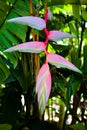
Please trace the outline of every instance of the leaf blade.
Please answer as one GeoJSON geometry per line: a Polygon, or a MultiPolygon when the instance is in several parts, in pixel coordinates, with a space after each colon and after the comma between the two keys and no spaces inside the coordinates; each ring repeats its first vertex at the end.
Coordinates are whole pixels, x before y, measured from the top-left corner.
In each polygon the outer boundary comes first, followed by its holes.
{"type": "Polygon", "coordinates": [[[0,124],[0,130],[11,130],[12,128],[13,127],[9,124],[0,124]]]}

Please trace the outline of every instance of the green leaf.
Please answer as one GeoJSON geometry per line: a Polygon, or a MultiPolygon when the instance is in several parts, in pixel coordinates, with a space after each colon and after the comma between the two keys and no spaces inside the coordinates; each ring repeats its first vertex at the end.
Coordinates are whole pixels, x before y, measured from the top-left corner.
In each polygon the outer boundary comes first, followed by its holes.
{"type": "MultiPolygon", "coordinates": [[[[12,36],[12,34],[8,29],[7,31],[6,27],[3,27],[2,31],[1,29],[1,34],[5,36],[3,37],[2,41],[5,37],[6,41],[8,41],[10,46],[7,47],[11,47],[14,43],[15,44],[19,43],[18,39],[16,37],[15,38],[13,34],[12,36]]],[[[5,43],[4,42],[4,44],[5,44],[5,43]]]]}
{"type": "Polygon", "coordinates": [[[82,12],[82,16],[85,21],[87,21],[87,11],[83,10],[82,12]]]}
{"type": "Polygon", "coordinates": [[[73,21],[69,23],[70,28],[72,33],[73,34],[77,37],[78,37],[78,33],[77,29],[75,25],[75,22],[73,21]]]}
{"type": "Polygon", "coordinates": [[[72,130],[86,130],[84,123],[77,123],[79,124],[71,125],[70,127],[74,129],[72,130]]]}
{"type": "Polygon", "coordinates": [[[83,51],[84,56],[83,67],[83,73],[87,75],[87,45],[85,45],[83,51]]]}
{"type": "Polygon", "coordinates": [[[10,73],[9,74],[9,70],[5,64],[0,57],[0,83],[3,83],[7,77],[8,77],[10,73]]]}
{"type": "Polygon", "coordinates": [[[25,127],[21,130],[31,130],[27,127],[25,127]]]}
{"type": "Polygon", "coordinates": [[[9,54],[11,53],[6,53],[5,55],[6,59],[10,60],[10,61],[13,65],[15,68],[17,66],[18,60],[18,56],[17,58],[14,54],[16,53],[9,54]]]}
{"type": "Polygon", "coordinates": [[[80,20],[80,5],[72,5],[73,14],[76,19],[80,20]]]}
{"type": "Polygon", "coordinates": [[[22,40],[23,41],[25,41],[26,33],[26,27],[25,26],[12,23],[8,23],[8,25],[6,27],[9,31],[10,32],[15,36],[22,40]]]}
{"type": "Polygon", "coordinates": [[[73,4],[76,5],[74,4],[78,5],[82,4],[83,5],[87,4],[87,0],[48,0],[47,4],[50,6],[59,5],[64,4],[62,5],[67,4],[73,4]]]}
{"type": "Polygon", "coordinates": [[[79,80],[76,81],[72,83],[72,88],[73,94],[75,94],[77,90],[78,86],[79,88],[80,82],[79,80]]]}
{"type": "Polygon", "coordinates": [[[64,4],[65,0],[57,1],[58,0],[51,1],[53,0],[48,0],[48,5],[52,5],[50,6],[55,5],[57,5],[64,4]]]}
{"type": "Polygon", "coordinates": [[[0,0],[0,26],[1,26],[4,20],[7,15],[9,8],[8,3],[7,5],[6,1],[0,0]]]}
{"type": "MultiPolygon", "coordinates": [[[[62,56],[65,57],[69,54],[69,50],[70,51],[72,46],[70,45],[66,45],[62,44],[62,45],[57,44],[53,44],[53,43],[49,45],[51,45],[51,49],[52,47],[55,51],[56,52],[62,56]]],[[[52,53],[52,50],[51,51],[52,53]]]]}
{"type": "Polygon", "coordinates": [[[12,126],[8,124],[0,124],[0,130],[11,130],[12,126]]]}
{"type": "Polygon", "coordinates": [[[9,42],[1,32],[0,34],[0,38],[1,46],[4,48],[2,49],[10,47],[11,45],[9,42]]]}
{"type": "Polygon", "coordinates": [[[23,88],[23,92],[26,92],[27,90],[27,86],[25,78],[23,74],[23,71],[20,69],[14,69],[10,68],[11,73],[15,79],[19,82],[20,86],[23,88]]]}
{"type": "MultiPolygon", "coordinates": [[[[29,2],[26,0],[22,1],[24,0],[17,0],[16,4],[16,8],[14,8],[12,14],[14,11],[17,15],[18,16],[24,16],[29,15],[30,8],[29,10],[30,6],[29,8],[29,2]]],[[[12,16],[11,17],[12,19],[12,16]]]]}
{"type": "Polygon", "coordinates": [[[71,59],[72,63],[78,67],[79,69],[81,65],[81,59],[79,57],[78,53],[78,49],[75,47],[74,46],[71,52],[71,59]]]}
{"type": "Polygon", "coordinates": [[[65,106],[65,105],[64,101],[60,98],[58,96],[56,100],[59,105],[64,106],[65,106]]]}
{"type": "Polygon", "coordinates": [[[4,76],[6,76],[3,70],[0,68],[0,83],[1,85],[4,81],[6,77],[4,76]]]}

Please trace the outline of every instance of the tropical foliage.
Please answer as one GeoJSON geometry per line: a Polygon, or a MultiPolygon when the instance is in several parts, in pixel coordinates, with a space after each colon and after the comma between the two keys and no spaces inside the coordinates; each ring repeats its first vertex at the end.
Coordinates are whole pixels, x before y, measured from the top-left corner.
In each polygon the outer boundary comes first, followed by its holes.
{"type": "Polygon", "coordinates": [[[56,125],[61,129],[80,129],[85,130],[87,126],[87,111],[86,113],[87,105],[87,93],[86,95],[87,87],[86,81],[87,79],[87,66],[86,68],[87,61],[86,50],[87,52],[86,37],[86,20],[87,22],[86,13],[87,15],[86,6],[86,1],[79,1],[75,2],[71,1],[64,1],[59,2],[47,0],[48,1],[29,0],[31,1],[25,0],[4,0],[6,1],[1,0],[0,5],[2,5],[0,8],[1,19],[0,20],[0,74],[1,72],[0,79],[0,115],[1,115],[0,122],[0,129],[25,129],[46,129],[48,128],[52,129],[51,125],[45,124],[41,121],[40,121],[47,113],[49,120],[53,113],[49,114],[49,107],[58,115],[59,120],[56,125]],[[60,109],[58,113],[56,113],[56,108],[53,109],[53,97],[55,97],[58,102],[60,109]],[[40,112],[43,116],[40,116],[38,110],[36,94],[37,93],[38,97],[38,100],[40,112]],[[71,115],[71,121],[69,125],[66,123],[71,115]],[[54,66],[49,66],[48,63],[52,64],[54,66]],[[30,54],[32,53],[41,53],[39,54],[30,54]],[[36,93],[35,92],[35,85],[36,83],[36,93]],[[78,110],[81,112],[78,115],[78,110]],[[48,6],[49,10],[45,8],[48,6]],[[53,31],[47,31],[51,29],[53,31]],[[49,103],[51,100],[51,106],[49,103]],[[24,105],[23,102],[23,97],[24,99],[24,105]],[[50,99],[48,99],[50,94],[50,99]],[[46,110],[44,110],[46,105],[46,110]],[[70,71],[72,70],[77,72],[70,71]],[[71,33],[72,35],[68,34],[71,33]],[[72,63],[68,62],[71,61],[72,63]],[[64,59],[67,58],[67,60],[64,59]]]}

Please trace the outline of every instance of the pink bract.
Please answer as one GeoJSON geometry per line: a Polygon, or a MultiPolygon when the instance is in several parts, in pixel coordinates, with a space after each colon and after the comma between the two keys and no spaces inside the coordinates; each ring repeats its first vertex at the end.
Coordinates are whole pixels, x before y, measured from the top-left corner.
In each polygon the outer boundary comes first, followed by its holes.
{"type": "Polygon", "coordinates": [[[37,41],[33,42],[27,42],[20,44],[19,44],[8,49],[3,52],[9,52],[16,51],[25,52],[36,53],[40,53],[40,52],[45,50],[45,46],[43,42],[37,41]]]}
{"type": "Polygon", "coordinates": [[[56,41],[60,40],[64,38],[70,38],[74,37],[74,36],[68,33],[63,32],[55,30],[51,31],[49,31],[48,39],[51,40],[56,41]]]}
{"type": "Polygon", "coordinates": [[[48,52],[47,59],[48,63],[49,63],[57,67],[58,68],[62,68],[60,67],[65,68],[72,70],[76,72],[81,73],[81,71],[74,65],[63,57],[57,54],[49,53],[48,52]]]}
{"type": "Polygon", "coordinates": [[[42,115],[44,110],[44,109],[46,105],[46,103],[48,100],[50,94],[51,88],[51,76],[49,68],[49,66],[46,62],[45,64],[43,64],[39,72],[36,82],[36,93],[38,94],[38,98],[39,108],[42,115]]]}
{"type": "Polygon", "coordinates": [[[8,22],[12,22],[26,25],[30,26],[30,27],[35,29],[40,30],[44,29],[46,27],[46,23],[44,19],[38,17],[32,16],[26,16],[22,17],[13,18],[9,20],[8,21],[8,22]]]}

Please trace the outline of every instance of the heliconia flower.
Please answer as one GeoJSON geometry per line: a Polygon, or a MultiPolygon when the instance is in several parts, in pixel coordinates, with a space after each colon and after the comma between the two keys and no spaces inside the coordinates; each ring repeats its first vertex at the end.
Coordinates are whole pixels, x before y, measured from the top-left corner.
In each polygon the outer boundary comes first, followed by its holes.
{"type": "Polygon", "coordinates": [[[35,53],[39,53],[45,50],[45,47],[44,42],[36,41],[32,42],[27,42],[20,44],[19,44],[8,49],[3,52],[10,52],[15,51],[26,52],[35,53]]]}
{"type": "Polygon", "coordinates": [[[44,114],[43,113],[44,110],[49,97],[51,89],[51,76],[49,68],[49,66],[46,62],[45,64],[43,64],[39,72],[36,82],[36,91],[38,98],[38,102],[39,106],[40,114],[44,114]]]}
{"type": "Polygon", "coordinates": [[[44,30],[45,34],[46,34],[46,38],[45,42],[37,41],[27,42],[19,44],[8,49],[3,52],[10,52],[17,51],[24,52],[35,53],[39,53],[43,51],[45,52],[46,56],[46,63],[43,64],[39,71],[36,82],[36,91],[38,99],[38,103],[41,116],[42,115],[44,111],[46,104],[50,95],[52,82],[51,75],[48,63],[49,63],[57,67],[57,68],[61,68],[60,67],[69,69],[79,73],[81,73],[81,71],[74,65],[61,56],[60,55],[47,52],[46,47],[47,43],[48,45],[48,40],[52,40],[55,41],[59,40],[63,38],[70,38],[74,37],[74,36],[68,33],[66,33],[59,31],[56,30],[48,31],[46,27],[46,23],[48,19],[51,20],[53,16],[47,7],[44,19],[34,16],[28,16],[13,18],[7,21],[10,22],[17,23],[27,25],[32,28],[39,30],[44,30]]]}
{"type": "Polygon", "coordinates": [[[74,37],[74,36],[68,33],[63,32],[55,30],[51,30],[53,31],[49,31],[48,39],[51,40],[56,41],[60,40],[64,38],[70,38],[74,37]]]}
{"type": "Polygon", "coordinates": [[[57,54],[49,53],[48,52],[47,58],[47,62],[57,67],[58,68],[62,68],[60,67],[65,68],[66,68],[74,71],[80,73],[82,73],[77,67],[63,57],[57,54]]]}
{"type": "Polygon", "coordinates": [[[25,16],[21,17],[13,18],[9,20],[8,21],[8,22],[12,22],[26,25],[30,26],[30,27],[35,29],[40,30],[44,29],[46,27],[46,23],[44,19],[34,16],[25,16]]]}

